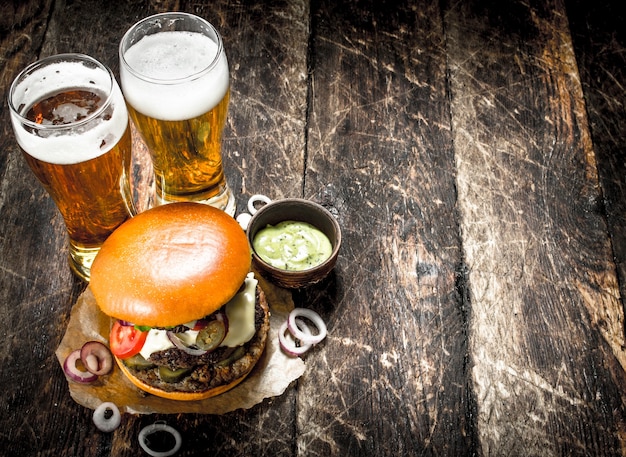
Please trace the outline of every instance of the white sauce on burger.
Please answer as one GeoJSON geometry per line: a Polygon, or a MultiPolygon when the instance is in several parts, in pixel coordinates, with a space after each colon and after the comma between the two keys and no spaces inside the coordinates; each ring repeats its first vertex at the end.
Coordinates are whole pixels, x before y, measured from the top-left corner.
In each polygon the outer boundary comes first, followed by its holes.
{"type": "MultiPolygon", "coordinates": [[[[228,332],[220,346],[236,347],[244,344],[250,340],[255,334],[255,328],[254,324],[256,289],[258,282],[254,277],[254,273],[249,273],[244,282],[244,288],[233,297],[225,306],[225,311],[228,318],[229,324],[228,332]]],[[[141,356],[148,359],[152,353],[169,349],[175,347],[167,335],[166,330],[158,329],[150,329],[145,342],[140,352],[141,356]]],[[[198,331],[189,330],[177,336],[186,344],[190,345],[194,344],[198,331]]],[[[193,327],[193,322],[187,326],[193,327]]]]}

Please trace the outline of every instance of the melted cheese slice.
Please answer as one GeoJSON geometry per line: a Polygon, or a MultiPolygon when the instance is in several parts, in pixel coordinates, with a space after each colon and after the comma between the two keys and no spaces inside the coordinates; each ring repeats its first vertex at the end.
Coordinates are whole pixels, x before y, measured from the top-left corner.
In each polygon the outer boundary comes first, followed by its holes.
{"type": "MultiPolygon", "coordinates": [[[[254,336],[255,332],[254,320],[256,289],[258,282],[254,277],[254,273],[249,273],[244,282],[244,289],[233,297],[225,306],[225,311],[228,318],[229,326],[228,332],[220,346],[236,347],[246,343],[254,336]]],[[[169,349],[175,347],[166,334],[166,330],[156,329],[151,329],[141,350],[140,354],[147,360],[152,353],[169,349]]],[[[199,331],[189,330],[177,336],[186,344],[190,345],[194,344],[199,331]]]]}
{"type": "Polygon", "coordinates": [[[245,281],[245,287],[243,291],[235,295],[225,306],[225,311],[228,318],[229,326],[228,332],[220,346],[236,347],[245,343],[251,339],[255,333],[254,317],[255,313],[255,305],[256,287],[258,282],[254,277],[254,273],[249,273],[245,281]]]}

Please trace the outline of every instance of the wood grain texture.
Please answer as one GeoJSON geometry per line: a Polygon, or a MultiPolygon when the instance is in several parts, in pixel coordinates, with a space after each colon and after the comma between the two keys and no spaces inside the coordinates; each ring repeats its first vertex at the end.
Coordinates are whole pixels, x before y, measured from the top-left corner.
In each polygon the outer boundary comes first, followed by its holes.
{"type": "Polygon", "coordinates": [[[576,0],[566,1],[569,21],[587,107],[591,134],[598,165],[603,201],[605,207],[620,286],[620,294],[623,303],[626,296],[626,150],[623,146],[626,142],[626,126],[623,121],[626,117],[626,98],[624,91],[626,60],[626,37],[622,25],[625,19],[624,9],[614,2],[602,2],[591,5],[576,0]]]}
{"type": "MultiPolygon", "coordinates": [[[[228,158],[226,164],[229,181],[237,197],[239,210],[243,211],[248,198],[254,194],[264,194],[273,199],[302,196],[303,191],[307,94],[307,61],[309,29],[309,4],[303,0],[290,1],[283,0],[269,3],[239,2],[225,4],[218,26],[222,28],[231,67],[231,102],[224,141],[224,151],[228,158]]],[[[208,17],[215,5],[206,8],[208,17]]]]}
{"type": "Polygon", "coordinates": [[[298,449],[303,455],[341,455],[345,449],[351,455],[396,455],[425,454],[462,455],[472,452],[472,434],[459,432],[469,430],[470,407],[466,401],[464,315],[462,296],[457,289],[457,275],[461,262],[454,196],[454,168],[445,80],[446,62],[441,15],[436,3],[419,6],[401,2],[364,2],[340,5],[322,0],[312,12],[311,85],[305,196],[327,205],[339,217],[345,242],[335,283],[316,299],[312,291],[301,296],[301,304],[314,302],[329,322],[332,333],[323,350],[306,358],[314,367],[299,384],[298,449]]]}
{"type": "Polygon", "coordinates": [[[564,27],[563,5],[559,2],[487,4],[455,4],[446,17],[452,100],[452,112],[464,254],[469,272],[471,308],[470,353],[478,410],[478,432],[483,455],[508,453],[529,455],[594,454],[620,455],[624,426],[624,404],[618,393],[624,389],[623,311],[619,302],[606,226],[598,207],[599,191],[595,157],[588,132],[586,116],[570,38],[564,27]]]}

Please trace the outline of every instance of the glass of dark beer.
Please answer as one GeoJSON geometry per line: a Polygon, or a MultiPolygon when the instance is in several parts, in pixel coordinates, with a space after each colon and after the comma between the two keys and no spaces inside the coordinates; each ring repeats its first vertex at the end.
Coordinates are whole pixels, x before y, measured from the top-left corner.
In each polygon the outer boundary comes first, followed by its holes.
{"type": "Polygon", "coordinates": [[[199,17],[190,14],[175,12],[159,14],[143,19],[130,28],[121,40],[119,51],[121,84],[131,117],[150,151],[155,175],[155,205],[179,201],[197,201],[217,207],[232,215],[235,210],[235,201],[224,174],[221,146],[230,93],[228,62],[220,35],[210,23],[199,17]]]}
{"type": "Polygon", "coordinates": [[[43,59],[28,66],[16,77],[10,89],[8,100],[12,124],[17,141],[29,166],[56,204],[65,221],[69,237],[69,257],[71,270],[84,281],[89,281],[91,264],[102,244],[112,231],[132,215],[134,211],[129,175],[131,168],[131,141],[128,113],[121,91],[111,71],[98,61],[88,56],[77,54],[60,54],[43,59]]]}

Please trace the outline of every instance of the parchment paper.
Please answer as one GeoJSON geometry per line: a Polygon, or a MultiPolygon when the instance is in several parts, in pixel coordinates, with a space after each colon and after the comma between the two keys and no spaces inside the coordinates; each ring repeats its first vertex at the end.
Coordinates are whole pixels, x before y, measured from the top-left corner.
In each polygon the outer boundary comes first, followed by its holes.
{"type": "MultiPolygon", "coordinates": [[[[199,401],[179,401],[165,399],[148,394],[135,387],[121,372],[116,365],[112,373],[101,377],[93,384],[80,384],[68,379],[69,390],[72,398],[78,403],[93,410],[106,401],[113,402],[123,412],[138,414],[165,413],[195,413],[219,415],[238,409],[248,409],[267,398],[281,395],[291,383],[303,374],[306,365],[301,359],[287,356],[280,349],[277,335],[278,329],[293,306],[290,294],[266,282],[257,274],[260,283],[266,295],[271,310],[270,327],[265,352],[253,370],[243,382],[231,390],[215,397],[199,401]]],[[[69,353],[91,340],[101,341],[108,345],[108,335],[112,319],[100,311],[89,287],[78,299],[71,312],[70,321],[63,339],[56,352],[57,358],[61,366],[69,353]]]]}

